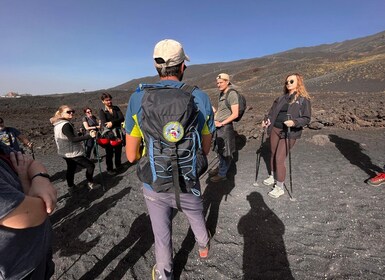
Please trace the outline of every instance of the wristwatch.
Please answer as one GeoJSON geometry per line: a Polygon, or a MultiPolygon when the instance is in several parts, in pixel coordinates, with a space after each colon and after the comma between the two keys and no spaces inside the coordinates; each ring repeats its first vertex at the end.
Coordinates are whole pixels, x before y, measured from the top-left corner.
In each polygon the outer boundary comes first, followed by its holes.
{"type": "Polygon", "coordinates": [[[32,175],[31,181],[36,177],[40,176],[45,178],[50,179],[50,175],[46,173],[42,172],[40,172],[38,173],[33,176],[32,175]]]}

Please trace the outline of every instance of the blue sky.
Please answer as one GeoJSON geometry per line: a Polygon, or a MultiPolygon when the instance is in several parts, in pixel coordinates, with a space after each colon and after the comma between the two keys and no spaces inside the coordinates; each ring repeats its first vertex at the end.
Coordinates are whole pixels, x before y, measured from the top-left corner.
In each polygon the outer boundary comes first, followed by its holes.
{"type": "Polygon", "coordinates": [[[296,1],[274,0],[214,1],[146,0],[0,0],[0,95],[13,91],[21,94],[28,93],[34,95],[97,90],[113,87],[135,78],[156,75],[152,59],[153,48],[157,41],[167,38],[174,38],[182,43],[193,64],[229,61],[263,56],[299,47],[338,42],[374,34],[385,30],[385,0],[325,0],[321,1],[303,0],[296,1]]]}

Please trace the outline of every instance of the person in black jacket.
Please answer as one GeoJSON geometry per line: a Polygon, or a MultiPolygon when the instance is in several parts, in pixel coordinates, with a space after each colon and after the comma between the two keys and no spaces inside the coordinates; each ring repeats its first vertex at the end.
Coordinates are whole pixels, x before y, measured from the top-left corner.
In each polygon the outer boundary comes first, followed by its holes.
{"type": "MultiPolygon", "coordinates": [[[[82,111],[86,114],[85,115],[82,119],[83,127],[85,130],[85,134],[89,134],[92,131],[97,131],[100,129],[99,122],[96,117],[92,113],[92,112],[91,108],[87,107],[85,107],[82,111]]],[[[85,147],[85,155],[87,158],[91,158],[91,153],[93,149],[94,152],[94,157],[96,158],[98,157],[96,148],[95,150],[94,148],[95,142],[93,138],[91,138],[84,141],[85,147]]]]}
{"type": "Polygon", "coordinates": [[[295,73],[287,76],[285,80],[284,90],[284,94],[275,100],[269,112],[266,120],[262,122],[262,128],[267,127],[267,132],[270,137],[271,158],[270,159],[271,175],[262,182],[266,185],[274,185],[274,189],[267,194],[274,198],[278,198],[284,194],[284,183],[286,175],[286,170],[285,161],[290,149],[294,146],[296,140],[300,138],[302,133],[303,127],[310,123],[311,115],[311,108],[310,97],[305,87],[302,75],[295,73]]]}
{"type": "MultiPolygon", "coordinates": [[[[105,130],[103,133],[107,131],[109,135],[111,134],[118,139],[122,139],[122,131],[121,126],[124,121],[124,116],[119,107],[112,104],[112,96],[108,93],[103,93],[101,96],[102,103],[104,104],[104,108],[100,110],[99,114],[99,118],[101,122],[101,129],[105,130]]],[[[113,158],[115,154],[115,166],[118,171],[121,167],[121,156],[123,143],[122,141],[119,145],[114,145],[109,144],[105,146],[106,154],[106,158],[107,172],[110,176],[116,174],[113,168],[113,158]]]]}

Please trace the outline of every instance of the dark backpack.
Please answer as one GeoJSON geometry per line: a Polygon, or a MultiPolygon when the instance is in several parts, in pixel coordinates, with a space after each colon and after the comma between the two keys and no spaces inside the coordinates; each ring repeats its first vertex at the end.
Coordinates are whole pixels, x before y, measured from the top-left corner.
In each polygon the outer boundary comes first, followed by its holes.
{"type": "Polygon", "coordinates": [[[207,159],[201,148],[201,142],[200,135],[198,131],[198,120],[199,110],[195,102],[192,93],[195,88],[184,84],[181,88],[165,87],[157,87],[153,85],[140,85],[144,92],[141,106],[142,112],[142,117],[139,123],[143,135],[146,148],[146,153],[140,160],[137,166],[137,175],[141,181],[150,185],[157,192],[175,192],[177,208],[181,211],[179,193],[192,193],[196,195],[200,195],[199,191],[193,188],[199,182],[199,176],[207,170],[207,159]]]}
{"type": "Polygon", "coordinates": [[[227,91],[225,95],[225,103],[227,107],[231,110],[231,106],[228,101],[228,96],[231,91],[235,91],[236,92],[238,96],[239,112],[238,117],[234,120],[232,121],[236,122],[240,121],[242,118],[246,110],[246,100],[244,96],[234,89],[231,89],[227,91]]]}

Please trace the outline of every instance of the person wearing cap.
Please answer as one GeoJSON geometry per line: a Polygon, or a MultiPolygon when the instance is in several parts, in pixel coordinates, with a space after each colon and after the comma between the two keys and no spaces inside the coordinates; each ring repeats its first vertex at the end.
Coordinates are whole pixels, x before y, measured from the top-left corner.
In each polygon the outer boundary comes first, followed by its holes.
{"type": "Polygon", "coordinates": [[[3,118],[0,118],[0,141],[11,148],[12,150],[16,152],[20,151],[24,153],[23,149],[20,146],[18,141],[20,141],[24,146],[29,148],[32,149],[33,145],[33,143],[25,136],[17,129],[12,127],[7,127],[5,126],[3,118]]]}
{"type": "Polygon", "coordinates": [[[219,182],[227,179],[226,175],[229,169],[233,158],[233,154],[236,152],[235,137],[233,122],[238,116],[239,112],[239,104],[238,95],[235,90],[230,90],[231,88],[230,76],[225,73],[221,73],[216,77],[217,87],[220,91],[219,95],[218,108],[213,108],[215,115],[216,136],[215,141],[215,145],[219,160],[219,164],[217,168],[209,171],[209,173],[211,182],[219,182]],[[230,108],[228,107],[226,103],[230,104],[230,108]]]}
{"type": "MultiPolygon", "coordinates": [[[[173,279],[172,233],[171,229],[172,225],[172,214],[173,210],[176,206],[175,194],[166,192],[155,192],[152,186],[144,183],[143,192],[150,218],[155,239],[155,248],[156,264],[154,265],[152,275],[154,279],[173,279]]],[[[183,85],[182,81],[184,73],[186,69],[185,61],[189,61],[189,57],[185,53],[181,44],[173,39],[166,39],[159,42],[155,45],[153,56],[154,64],[160,78],[159,82],[150,86],[155,87],[170,87],[181,88],[183,85]]],[[[201,259],[207,258],[209,247],[209,234],[206,227],[203,212],[203,203],[200,194],[199,180],[195,187],[199,194],[187,193],[180,193],[180,205],[188,219],[192,230],[199,247],[199,255],[201,259]]],[[[144,93],[143,87],[139,87],[131,96],[128,104],[125,121],[126,137],[126,154],[127,158],[130,162],[134,162],[141,157],[140,148],[142,139],[141,124],[142,113],[141,106],[144,93]]],[[[207,155],[209,153],[212,135],[215,130],[212,107],[208,95],[196,87],[192,93],[196,104],[199,110],[198,121],[198,127],[202,127],[201,134],[203,152],[207,155]]]]}

